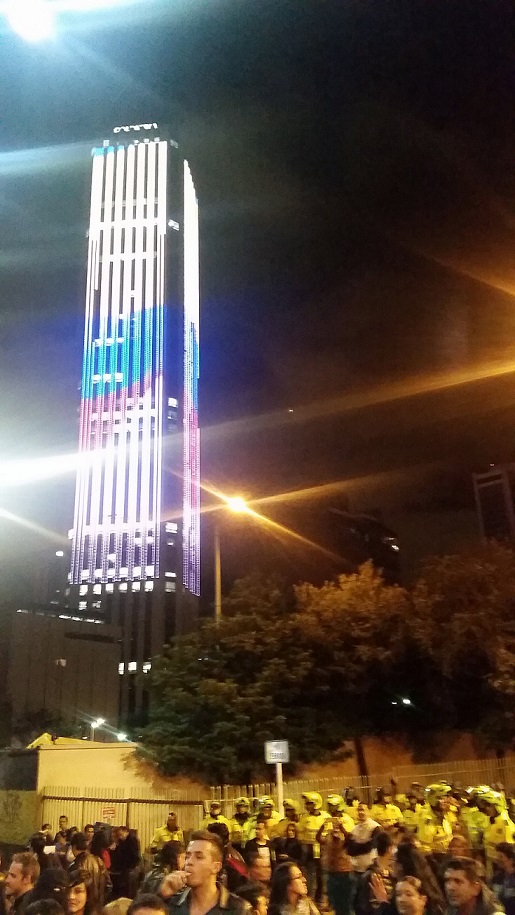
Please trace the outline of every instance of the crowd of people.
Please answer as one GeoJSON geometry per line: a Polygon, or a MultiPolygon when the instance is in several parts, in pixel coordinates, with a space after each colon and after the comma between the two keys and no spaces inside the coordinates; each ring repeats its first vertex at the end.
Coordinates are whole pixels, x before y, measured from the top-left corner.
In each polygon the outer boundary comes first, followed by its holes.
{"type": "Polygon", "coordinates": [[[232,817],[224,817],[220,803],[213,801],[199,831],[191,833],[187,842],[174,812],[170,812],[165,825],[157,828],[151,842],[152,864],[144,867],[137,838],[126,825],[112,831],[101,824],[86,824],[82,831],[70,826],[64,814],[54,837],[49,823],[30,839],[28,850],[13,855],[2,889],[0,915],[280,915],[319,915],[321,910],[346,915],[515,915],[515,829],[511,800],[500,786],[478,786],[465,791],[443,782],[422,788],[417,782],[404,794],[397,793],[394,783],[389,790],[379,789],[370,808],[350,789],[327,797],[325,804],[317,791],[303,794],[304,809],[292,798],[285,799],[282,816],[269,795],[258,799],[253,810],[247,797],[238,797],[232,817]]]}

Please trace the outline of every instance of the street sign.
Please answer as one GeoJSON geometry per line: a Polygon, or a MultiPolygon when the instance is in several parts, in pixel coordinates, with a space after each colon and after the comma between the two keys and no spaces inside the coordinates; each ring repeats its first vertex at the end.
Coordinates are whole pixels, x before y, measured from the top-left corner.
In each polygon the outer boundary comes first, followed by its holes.
{"type": "Polygon", "coordinates": [[[289,763],[289,748],[288,741],[267,741],[264,746],[265,752],[265,762],[270,764],[285,763],[289,763]]]}
{"type": "Polygon", "coordinates": [[[111,805],[102,807],[101,816],[101,822],[107,822],[115,819],[116,813],[116,809],[114,805],[111,805]]]}

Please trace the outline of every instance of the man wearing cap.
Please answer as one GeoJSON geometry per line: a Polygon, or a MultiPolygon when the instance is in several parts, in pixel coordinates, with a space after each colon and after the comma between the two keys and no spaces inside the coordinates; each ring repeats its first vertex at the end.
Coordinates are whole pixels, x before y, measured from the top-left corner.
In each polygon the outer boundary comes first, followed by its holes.
{"type": "Polygon", "coordinates": [[[224,823],[230,831],[230,825],[228,819],[221,814],[221,804],[217,801],[212,801],[209,808],[209,813],[204,818],[202,822],[202,830],[207,830],[208,826],[213,823],[224,823]]]}
{"type": "Polygon", "coordinates": [[[288,825],[291,823],[298,827],[300,807],[298,802],[296,800],[289,798],[285,798],[283,804],[285,816],[274,825],[274,838],[285,838],[288,825]]]}
{"type": "Polygon", "coordinates": [[[170,811],[167,818],[166,825],[161,827],[157,828],[151,842],[151,848],[154,853],[161,850],[165,844],[171,841],[175,841],[183,844],[184,838],[182,829],[178,826],[175,812],[170,811]]]}
{"type": "Polygon", "coordinates": [[[250,806],[248,798],[244,797],[236,798],[235,805],[235,812],[233,816],[229,821],[230,837],[231,844],[238,852],[242,852],[245,842],[245,837],[246,825],[250,817],[250,806]]]}

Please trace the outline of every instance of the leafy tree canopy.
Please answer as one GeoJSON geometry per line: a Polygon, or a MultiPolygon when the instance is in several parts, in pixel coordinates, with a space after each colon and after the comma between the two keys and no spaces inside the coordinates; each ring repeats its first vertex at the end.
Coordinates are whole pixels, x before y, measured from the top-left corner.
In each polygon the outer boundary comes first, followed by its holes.
{"type": "Polygon", "coordinates": [[[366,734],[406,730],[413,740],[424,731],[449,727],[474,728],[486,743],[506,745],[515,738],[515,727],[511,707],[515,684],[515,556],[510,549],[492,543],[472,554],[430,560],[412,590],[387,585],[369,562],[356,573],[318,587],[304,582],[292,591],[255,577],[238,581],[224,603],[220,626],[205,621],[199,631],[175,641],[154,663],[150,677],[152,718],[143,735],[143,753],[168,774],[188,774],[208,781],[245,783],[270,771],[263,761],[263,743],[267,740],[288,739],[293,768],[303,761],[322,760],[337,752],[345,740],[366,734]],[[409,697],[411,705],[402,704],[402,697],[409,697]]]}

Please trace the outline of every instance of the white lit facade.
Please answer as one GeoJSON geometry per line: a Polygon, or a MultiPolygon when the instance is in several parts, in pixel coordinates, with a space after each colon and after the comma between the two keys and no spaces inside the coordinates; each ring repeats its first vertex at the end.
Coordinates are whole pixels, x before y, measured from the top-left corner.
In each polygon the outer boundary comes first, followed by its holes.
{"type": "Polygon", "coordinates": [[[188,163],[181,158],[176,144],[160,136],[156,124],[115,128],[114,138],[93,150],[79,446],[82,458],[77,475],[70,580],[80,613],[122,626],[124,640],[122,654],[122,711],[126,714],[141,709],[143,692],[134,675],[148,670],[149,662],[170,635],[190,628],[200,587],[200,437],[198,419],[199,338],[199,275],[198,204],[188,163]]]}

